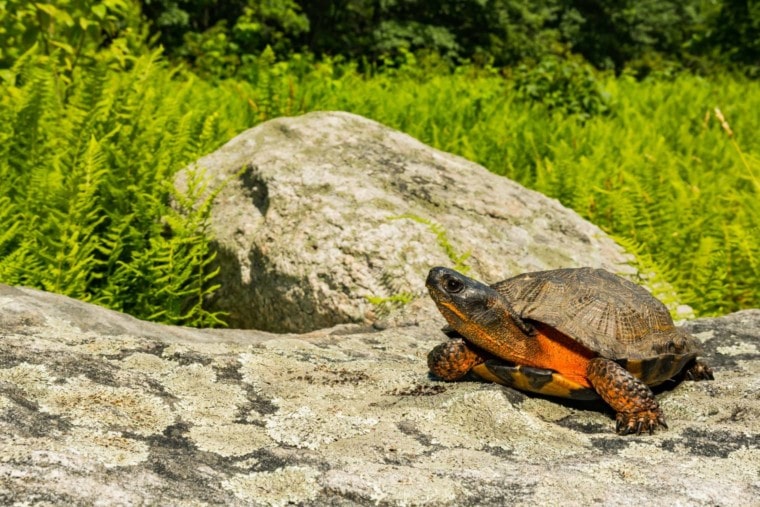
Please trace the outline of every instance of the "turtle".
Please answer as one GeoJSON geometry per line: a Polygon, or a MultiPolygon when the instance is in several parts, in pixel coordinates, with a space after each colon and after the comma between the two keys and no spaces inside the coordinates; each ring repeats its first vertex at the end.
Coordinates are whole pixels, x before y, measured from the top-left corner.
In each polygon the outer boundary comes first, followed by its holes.
{"type": "Polygon", "coordinates": [[[480,378],[524,391],[579,400],[604,400],[616,413],[616,432],[621,435],[651,433],[660,426],[667,428],[665,418],[650,388],[671,379],[714,380],[712,369],[698,358],[702,351],[695,338],[675,325],[665,305],[641,286],[605,270],[587,267],[559,269],[524,273],[489,286],[451,269],[436,267],[429,271],[426,284],[431,297],[448,323],[444,330],[451,338],[432,349],[428,355],[428,366],[432,374],[446,381],[459,380],[471,373],[480,378]]]}

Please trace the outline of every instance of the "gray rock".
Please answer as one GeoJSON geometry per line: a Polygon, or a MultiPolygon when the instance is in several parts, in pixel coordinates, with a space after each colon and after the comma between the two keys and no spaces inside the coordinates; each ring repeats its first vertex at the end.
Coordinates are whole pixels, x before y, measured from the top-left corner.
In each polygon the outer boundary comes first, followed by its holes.
{"type": "Polygon", "coordinates": [[[670,427],[651,436],[615,436],[611,414],[600,406],[572,404],[527,395],[491,384],[471,382],[443,383],[427,376],[426,352],[442,339],[440,318],[413,326],[366,333],[348,325],[300,335],[275,335],[257,331],[187,329],[147,323],[93,305],[29,289],[0,287],[0,504],[208,505],[469,505],[517,503],[531,505],[650,504],[671,505],[756,505],[760,492],[760,310],[744,311],[720,318],[695,320],[687,326],[706,347],[706,360],[714,366],[716,381],[670,385],[658,395],[670,427]]]}
{"type": "MultiPolygon", "coordinates": [[[[359,116],[337,112],[319,112],[295,118],[278,118],[246,131],[177,176],[177,188],[186,191],[189,176],[199,177],[221,192],[214,198],[211,229],[220,247],[221,287],[209,307],[229,312],[230,327],[292,332],[302,332],[350,322],[374,322],[390,316],[394,300],[416,298],[425,293],[423,283],[429,269],[437,264],[452,267],[464,259],[473,277],[492,283],[520,272],[586,265],[630,274],[629,257],[603,232],[557,202],[456,156],[435,150],[406,135],[359,116]]],[[[435,312],[432,305],[423,305],[424,312],[435,312]]],[[[419,307],[408,313],[419,314],[419,307]]]]}

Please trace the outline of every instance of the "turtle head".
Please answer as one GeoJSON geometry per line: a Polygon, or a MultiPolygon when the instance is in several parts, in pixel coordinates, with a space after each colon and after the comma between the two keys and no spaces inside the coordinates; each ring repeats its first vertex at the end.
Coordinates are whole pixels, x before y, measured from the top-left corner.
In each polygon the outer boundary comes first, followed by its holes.
{"type": "Polygon", "coordinates": [[[453,270],[442,267],[436,267],[431,269],[426,281],[426,285],[433,300],[442,314],[454,329],[466,336],[465,330],[474,327],[482,328],[497,325],[505,316],[505,311],[509,305],[499,293],[490,287],[453,270]]]}
{"type": "Polygon", "coordinates": [[[432,299],[449,324],[470,343],[503,359],[512,359],[530,342],[531,330],[525,322],[516,314],[508,300],[491,287],[461,274],[453,270],[441,267],[430,269],[426,284],[432,299]]]}

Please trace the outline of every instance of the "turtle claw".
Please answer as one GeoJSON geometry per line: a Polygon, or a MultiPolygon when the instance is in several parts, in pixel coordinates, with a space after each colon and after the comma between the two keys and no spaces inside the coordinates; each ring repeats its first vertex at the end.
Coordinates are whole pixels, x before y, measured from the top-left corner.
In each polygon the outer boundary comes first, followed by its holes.
{"type": "Polygon", "coordinates": [[[686,379],[694,381],[709,380],[714,380],[714,375],[712,369],[706,364],[700,361],[696,361],[691,368],[687,369],[685,375],[686,379]]]}
{"type": "Polygon", "coordinates": [[[644,432],[648,432],[651,436],[659,425],[666,429],[668,428],[661,410],[655,410],[650,410],[633,413],[618,413],[616,417],[616,432],[620,435],[626,435],[633,434],[640,435],[644,432]]]}

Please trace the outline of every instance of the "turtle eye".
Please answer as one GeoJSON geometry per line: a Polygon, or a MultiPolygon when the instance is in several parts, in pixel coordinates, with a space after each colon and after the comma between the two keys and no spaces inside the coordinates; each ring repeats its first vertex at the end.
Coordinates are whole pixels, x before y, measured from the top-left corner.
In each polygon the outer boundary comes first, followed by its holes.
{"type": "Polygon", "coordinates": [[[461,292],[463,290],[464,286],[463,282],[455,278],[447,278],[444,283],[444,287],[446,291],[453,294],[461,292]]]}

